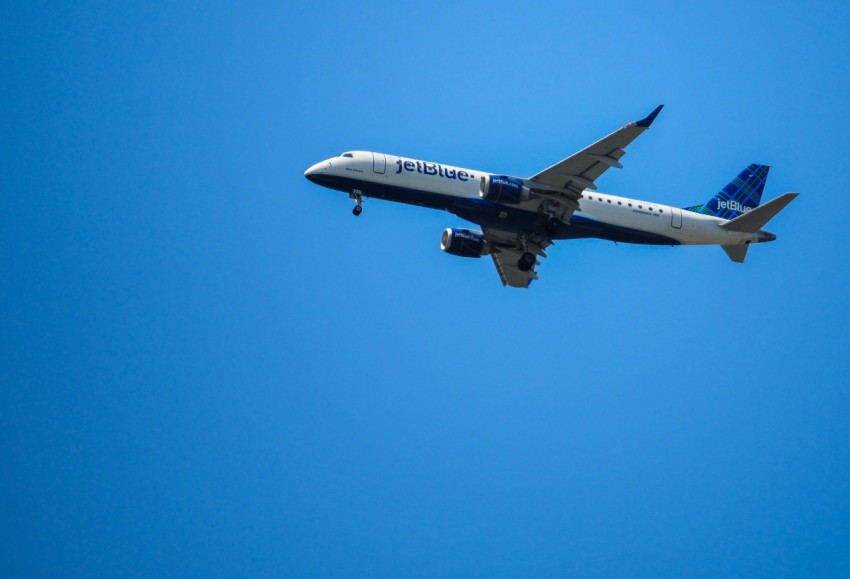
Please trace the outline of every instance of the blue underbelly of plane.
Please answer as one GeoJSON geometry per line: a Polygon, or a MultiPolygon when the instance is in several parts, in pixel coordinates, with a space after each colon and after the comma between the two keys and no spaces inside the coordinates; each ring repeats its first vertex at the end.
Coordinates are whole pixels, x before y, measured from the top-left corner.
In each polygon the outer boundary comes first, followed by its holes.
{"type": "MultiPolygon", "coordinates": [[[[448,211],[466,220],[484,227],[491,227],[506,231],[521,233],[534,229],[545,230],[545,221],[541,223],[538,213],[521,210],[507,205],[494,203],[485,199],[460,197],[350,178],[326,175],[311,175],[308,179],[322,186],[348,193],[359,190],[363,196],[448,211]]],[[[552,239],[596,238],[625,243],[655,245],[679,245],[679,241],[665,236],[609,224],[583,216],[579,211],[573,214],[568,223],[563,224],[555,235],[545,234],[552,239]]]]}

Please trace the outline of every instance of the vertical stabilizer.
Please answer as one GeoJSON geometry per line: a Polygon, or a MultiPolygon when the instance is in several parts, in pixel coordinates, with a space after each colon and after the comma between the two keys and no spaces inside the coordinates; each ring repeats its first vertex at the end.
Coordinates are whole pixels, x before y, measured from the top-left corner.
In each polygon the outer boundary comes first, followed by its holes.
{"type": "Polygon", "coordinates": [[[711,199],[704,204],[685,208],[686,210],[729,220],[733,219],[759,206],[769,170],[768,165],[751,164],[711,199]]]}

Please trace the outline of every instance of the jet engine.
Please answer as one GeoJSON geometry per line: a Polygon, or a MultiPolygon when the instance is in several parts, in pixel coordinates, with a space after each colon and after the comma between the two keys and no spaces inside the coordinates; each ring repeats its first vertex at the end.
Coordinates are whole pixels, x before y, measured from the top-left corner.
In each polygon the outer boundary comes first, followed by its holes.
{"type": "Polygon", "coordinates": [[[495,202],[509,204],[518,204],[529,199],[530,194],[530,190],[519,180],[504,176],[485,175],[481,177],[479,193],[482,198],[495,202]]]}
{"type": "Polygon", "coordinates": [[[447,228],[443,233],[441,239],[441,248],[444,252],[463,257],[473,257],[477,258],[490,253],[490,245],[481,231],[463,229],[447,228]]]}

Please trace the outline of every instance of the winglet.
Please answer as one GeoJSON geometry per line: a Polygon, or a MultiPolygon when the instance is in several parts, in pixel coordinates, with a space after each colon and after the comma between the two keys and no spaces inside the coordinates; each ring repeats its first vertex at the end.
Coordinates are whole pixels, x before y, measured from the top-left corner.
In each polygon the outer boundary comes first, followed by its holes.
{"type": "Polygon", "coordinates": [[[648,128],[652,123],[662,109],[664,105],[662,104],[656,108],[645,118],[634,123],[636,127],[641,127],[648,128]]]}

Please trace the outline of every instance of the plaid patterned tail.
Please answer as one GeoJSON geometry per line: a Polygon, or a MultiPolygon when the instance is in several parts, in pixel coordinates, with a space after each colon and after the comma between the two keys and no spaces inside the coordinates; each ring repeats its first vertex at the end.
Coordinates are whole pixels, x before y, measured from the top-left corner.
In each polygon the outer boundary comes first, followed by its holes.
{"type": "Polygon", "coordinates": [[[731,220],[752,209],[758,207],[766,181],[769,169],[767,165],[750,164],[746,169],[705,204],[684,208],[686,210],[731,220]]]}

